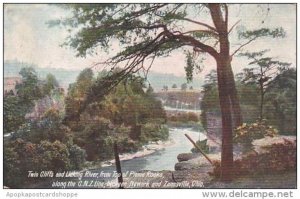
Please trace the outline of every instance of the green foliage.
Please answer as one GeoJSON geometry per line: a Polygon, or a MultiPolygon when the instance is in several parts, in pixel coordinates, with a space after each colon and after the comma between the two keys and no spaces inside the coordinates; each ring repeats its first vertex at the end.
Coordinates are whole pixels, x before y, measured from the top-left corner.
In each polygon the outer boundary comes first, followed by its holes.
{"type": "Polygon", "coordinates": [[[190,112],[184,113],[186,112],[180,112],[178,113],[169,115],[168,117],[168,121],[175,122],[183,123],[194,122],[199,122],[199,117],[196,113],[190,112]]]}
{"type": "Polygon", "coordinates": [[[40,120],[34,121],[31,122],[21,126],[20,128],[13,136],[14,139],[19,138],[35,143],[38,143],[42,141],[42,140],[46,140],[51,142],[58,141],[65,143],[66,143],[70,140],[72,136],[71,131],[67,126],[61,124],[62,120],[62,119],[59,114],[59,111],[55,109],[51,108],[44,115],[40,120]]]}
{"type": "Polygon", "coordinates": [[[162,90],[164,91],[168,91],[168,86],[164,85],[162,90]]]}
{"type": "Polygon", "coordinates": [[[141,138],[142,142],[155,141],[163,140],[167,140],[168,136],[169,136],[169,132],[167,126],[163,126],[158,124],[152,123],[146,123],[146,124],[142,126],[142,131],[141,138]]]}
{"type": "Polygon", "coordinates": [[[35,100],[41,99],[47,95],[49,95],[52,90],[58,86],[54,76],[48,74],[45,85],[40,79],[39,81],[36,71],[31,67],[25,67],[20,69],[20,74],[22,77],[22,81],[16,85],[16,89],[17,95],[4,95],[4,133],[8,133],[17,131],[20,126],[26,122],[25,115],[31,111],[35,104],[35,100]]]}
{"type": "MultiPolygon", "coordinates": [[[[204,129],[207,129],[208,115],[211,114],[221,117],[221,112],[220,108],[219,95],[217,81],[217,72],[213,69],[205,78],[205,83],[203,86],[203,92],[202,90],[203,96],[201,102],[201,113],[200,117],[202,125],[203,125],[204,129]]],[[[257,119],[258,107],[258,101],[257,90],[255,86],[242,84],[241,82],[236,82],[236,88],[238,92],[240,100],[241,111],[243,116],[243,120],[246,122],[252,122],[257,119]]]]}
{"type": "Polygon", "coordinates": [[[43,97],[41,88],[40,87],[38,83],[40,83],[39,82],[36,71],[31,67],[23,67],[19,73],[22,77],[22,82],[16,85],[17,95],[18,95],[24,104],[33,106],[33,101],[42,97],[43,97]]]}
{"type": "MultiPolygon", "coordinates": [[[[198,58],[193,53],[187,52],[186,55],[186,66],[184,67],[186,74],[186,78],[188,83],[192,82],[193,78],[193,75],[195,71],[199,73],[202,69],[201,65],[203,61],[203,60],[196,59],[198,58]]],[[[197,37],[199,36],[194,34],[195,37],[197,37]]],[[[201,36],[200,38],[202,38],[201,36]]]]}
{"type": "Polygon", "coordinates": [[[155,96],[154,95],[154,91],[153,87],[149,84],[148,88],[147,89],[146,94],[151,97],[155,96]]]}
{"type": "MultiPolygon", "coordinates": [[[[184,51],[186,55],[186,76],[188,82],[192,81],[194,72],[201,71],[202,69],[198,54],[203,54],[208,53],[216,58],[217,50],[220,43],[220,39],[219,35],[221,31],[234,31],[235,24],[231,29],[227,26],[220,29],[220,25],[226,22],[219,18],[219,22],[212,22],[208,24],[215,24],[209,26],[202,16],[213,16],[212,10],[209,4],[198,4],[197,6],[190,4],[167,4],[154,3],[150,4],[92,4],[88,5],[80,4],[62,5],[67,9],[72,11],[72,15],[62,20],[54,20],[49,25],[63,25],[70,29],[70,35],[64,44],[73,48],[77,51],[77,55],[84,57],[89,54],[96,55],[99,47],[108,52],[113,44],[113,42],[118,42],[121,50],[115,53],[115,55],[109,58],[106,63],[114,66],[119,63],[123,62],[127,63],[124,72],[132,72],[132,69],[140,70],[139,65],[145,61],[149,61],[161,56],[168,56],[172,51],[180,49],[184,51]],[[195,23],[203,28],[195,30],[191,30],[186,22],[195,23]]],[[[266,37],[271,37],[276,38],[285,36],[283,29],[279,28],[272,29],[259,27],[259,29],[247,30],[239,31],[237,35],[239,40],[246,45],[259,38],[266,37]]],[[[216,5],[220,11],[220,15],[226,15],[226,11],[225,7],[235,5],[220,4],[216,5]]],[[[114,85],[114,79],[109,82],[114,85]]],[[[225,34],[229,36],[229,32],[225,34]]]]}
{"type": "MultiPolygon", "coordinates": [[[[204,54],[207,53],[213,56],[218,62],[222,56],[226,60],[231,59],[228,52],[230,48],[228,35],[232,31],[234,26],[230,29],[226,20],[221,17],[212,17],[214,26],[208,25],[206,21],[201,18],[204,15],[216,16],[216,12],[220,11],[219,16],[229,16],[226,4],[201,4],[196,6],[188,4],[105,4],[89,6],[81,5],[71,5],[66,7],[73,11],[73,16],[61,22],[64,25],[76,30],[68,39],[65,44],[74,48],[80,57],[89,54],[97,54],[98,47],[108,51],[111,46],[112,42],[118,41],[121,50],[108,59],[106,63],[115,67],[118,63],[125,62],[125,69],[117,75],[112,75],[96,86],[91,88],[92,91],[88,98],[90,102],[94,101],[98,98],[104,96],[105,91],[112,89],[119,82],[123,80],[130,72],[141,69],[139,66],[147,61],[151,63],[157,57],[163,56],[167,55],[174,50],[182,49],[183,46],[192,48],[193,53],[188,51],[186,60],[188,65],[185,68],[188,82],[192,80],[194,70],[198,67],[196,60],[198,53],[204,54]],[[184,25],[186,21],[198,24],[205,30],[191,30],[184,25]],[[223,48],[219,54],[217,50],[223,48]],[[219,47],[222,43],[227,45],[219,47]]],[[[246,46],[256,39],[264,37],[284,37],[285,34],[282,28],[271,29],[262,27],[264,28],[243,31],[238,33],[239,41],[243,43],[240,47],[246,46]]],[[[206,121],[206,113],[210,111],[210,107],[205,104],[210,102],[207,99],[204,103],[204,111],[202,115],[202,120],[206,121]]],[[[141,122],[133,118],[141,118],[134,109],[134,113],[130,119],[130,123],[138,123],[141,122]]],[[[207,89],[209,94],[214,95],[215,85],[207,89]]],[[[219,110],[219,104],[212,102],[212,108],[219,110]]],[[[229,62],[227,71],[232,70],[229,62]]],[[[239,46],[233,54],[240,50],[239,46]]],[[[215,96],[214,101],[219,101],[215,96]]],[[[220,75],[227,74],[226,73],[219,73],[220,75]]],[[[119,115],[118,111],[113,113],[119,115]]]]}
{"type": "MultiPolygon", "coordinates": [[[[242,158],[243,159],[238,159],[234,161],[234,168],[233,170],[235,175],[233,176],[238,177],[248,175],[271,174],[276,174],[289,171],[295,171],[297,167],[297,163],[296,160],[297,156],[297,152],[296,141],[290,141],[286,140],[282,143],[278,143],[270,145],[265,147],[266,151],[265,153],[258,154],[254,153],[250,153],[242,158]]],[[[214,161],[214,170],[210,174],[219,179],[221,173],[221,169],[220,161],[214,161]]]]}
{"type": "Polygon", "coordinates": [[[93,72],[91,69],[87,68],[88,69],[85,69],[79,74],[75,83],[69,85],[68,92],[68,97],[71,98],[79,99],[84,98],[88,90],[91,86],[93,81],[93,72]]]}
{"type": "Polygon", "coordinates": [[[272,29],[265,28],[261,28],[261,29],[245,31],[241,32],[239,32],[239,37],[240,39],[251,38],[266,37],[270,37],[270,36],[274,38],[283,37],[287,36],[286,35],[284,30],[282,29],[284,28],[276,28],[272,30],[272,29]]]}
{"type": "MultiPolygon", "coordinates": [[[[68,39],[65,44],[77,49],[78,56],[85,56],[89,54],[95,53],[95,47],[100,46],[107,51],[110,46],[112,39],[117,39],[120,43],[120,45],[131,44],[135,45],[127,45],[124,51],[119,52],[120,57],[133,52],[137,52],[140,49],[145,49],[145,46],[149,45],[150,41],[155,38],[155,33],[157,32],[157,28],[155,28],[158,16],[166,25],[171,24],[176,20],[182,19],[186,15],[185,11],[178,8],[183,6],[175,4],[171,4],[168,6],[164,4],[94,4],[90,6],[80,4],[65,6],[65,7],[72,10],[74,15],[73,17],[62,20],[56,20],[51,22],[50,25],[61,24],[72,28],[80,27],[79,31],[75,35],[75,36],[68,39]],[[178,7],[177,12],[171,12],[171,9],[175,8],[178,7]],[[169,7],[167,10],[159,9],[164,7],[169,7]],[[154,26],[153,28],[144,28],[147,27],[151,27],[154,26]],[[142,42],[138,43],[139,42],[142,38],[142,42]]],[[[162,50],[167,52],[170,49],[174,48],[173,42],[165,43],[160,42],[162,50]]]]}
{"type": "Polygon", "coordinates": [[[14,188],[23,186],[28,182],[36,182],[39,180],[27,178],[28,171],[46,171],[50,170],[54,172],[63,171],[70,169],[81,169],[85,160],[85,152],[76,145],[71,144],[72,134],[69,128],[61,124],[61,119],[57,110],[53,109],[49,109],[40,120],[30,122],[22,125],[20,129],[8,138],[5,141],[4,153],[5,185],[14,188]]]}
{"type": "Polygon", "coordinates": [[[25,115],[28,110],[28,107],[22,106],[22,104],[19,97],[11,95],[6,95],[8,96],[4,96],[4,100],[3,109],[4,113],[3,117],[4,127],[4,134],[16,131],[19,127],[20,126],[25,123],[25,115]]]}
{"type": "MultiPolygon", "coordinates": [[[[145,93],[143,90],[143,84],[137,83],[139,82],[133,83],[137,80],[131,80],[134,82],[128,85],[130,86],[125,86],[125,87],[121,85],[117,87],[116,92],[109,95],[107,99],[111,98],[112,101],[118,102],[114,104],[117,108],[118,112],[116,116],[120,118],[120,121],[114,121],[118,123],[123,123],[123,122],[127,125],[131,125],[142,124],[152,119],[158,118],[165,119],[165,112],[162,107],[161,102],[154,98],[154,95],[150,93],[145,93]]],[[[110,118],[113,119],[113,117],[110,118]]]]}
{"type": "Polygon", "coordinates": [[[297,101],[297,78],[296,71],[293,67],[283,72],[276,77],[268,89],[268,93],[266,94],[265,115],[271,125],[276,126],[280,132],[280,134],[292,135],[296,135],[297,131],[296,132],[297,123],[296,119],[297,101]]]}
{"type": "MultiPolygon", "coordinates": [[[[270,80],[264,89],[265,89],[264,107],[263,108],[264,116],[267,120],[267,125],[271,125],[278,129],[280,134],[295,134],[296,132],[296,70],[292,68],[290,69],[284,70],[270,80]]],[[[259,93],[258,83],[249,79],[246,80],[247,73],[245,74],[246,69],[243,74],[237,74],[237,80],[236,85],[239,95],[243,119],[245,123],[255,123],[259,116],[260,112],[260,96],[256,94],[259,93]]],[[[217,80],[215,71],[213,72],[207,76],[206,83],[203,87],[203,97],[201,103],[201,116],[200,118],[204,128],[206,128],[207,118],[206,119],[207,113],[219,114],[220,112],[217,87],[216,82],[217,80]]]]}
{"type": "MultiPolygon", "coordinates": [[[[96,97],[95,93],[100,94],[102,93],[103,83],[107,78],[107,74],[101,75],[100,73],[96,80],[92,81],[85,89],[85,94],[77,103],[71,97],[74,90],[70,89],[66,102],[66,113],[65,122],[72,130],[79,131],[83,131],[82,127],[91,122],[97,120],[102,117],[108,119],[114,124],[118,125],[133,126],[143,124],[150,120],[158,118],[163,120],[167,117],[162,107],[161,102],[154,97],[153,90],[150,85],[145,93],[145,81],[143,78],[129,75],[126,80],[121,81],[116,87],[112,89],[106,94],[96,97]],[[81,104],[85,104],[85,108],[83,111],[79,111],[81,104]],[[92,100],[89,96],[94,96],[92,100]],[[73,115],[74,117],[69,117],[73,115]]],[[[118,68],[111,74],[118,73],[118,68]]],[[[77,82],[72,86],[75,87],[79,83],[77,82]]]]}
{"type": "Polygon", "coordinates": [[[59,141],[52,142],[52,143],[48,141],[42,141],[37,145],[38,156],[36,157],[39,161],[40,166],[40,170],[51,170],[55,172],[59,172],[67,170],[70,166],[69,153],[67,146],[59,141]]]}
{"type": "MultiPolygon", "coordinates": [[[[70,29],[70,36],[64,44],[70,46],[76,50],[78,56],[85,56],[88,54],[96,55],[98,46],[107,51],[111,48],[112,42],[118,41],[122,50],[110,59],[114,63],[122,62],[134,57],[138,58],[152,58],[158,56],[166,56],[171,52],[185,46],[195,47],[192,51],[199,52],[208,52],[206,48],[200,45],[196,45],[200,43],[213,48],[213,45],[209,46],[210,43],[217,43],[219,39],[218,35],[216,31],[217,27],[206,25],[207,21],[203,20],[203,16],[211,16],[211,11],[206,4],[198,4],[197,6],[190,4],[167,4],[154,3],[150,4],[89,4],[91,5],[78,4],[62,5],[67,9],[72,11],[72,15],[65,19],[52,21],[49,25],[63,25],[70,29]],[[191,30],[185,27],[186,21],[202,24],[205,29],[197,30],[191,30]]],[[[261,37],[284,37],[285,34],[282,28],[269,29],[267,28],[259,28],[259,29],[240,31],[238,34],[240,40],[254,40],[261,37]]],[[[187,53],[187,65],[186,69],[188,82],[192,79],[193,71],[199,62],[193,61],[192,53],[187,53]]],[[[225,15],[225,9],[221,8],[229,5],[219,4],[220,13],[225,15]]],[[[138,65],[141,61],[137,61],[133,64],[133,68],[138,65]]]]}
{"type": "Polygon", "coordinates": [[[93,72],[90,68],[86,68],[79,74],[75,83],[69,85],[68,92],[68,93],[65,99],[65,123],[72,129],[78,128],[78,119],[82,105],[85,99],[87,94],[93,83],[93,76],[94,76],[93,72]]]}
{"type": "Polygon", "coordinates": [[[87,160],[91,161],[98,160],[102,160],[107,159],[112,157],[113,153],[113,130],[110,121],[104,118],[99,118],[99,120],[94,122],[90,124],[86,124],[82,132],[78,132],[74,139],[74,143],[86,150],[87,157],[87,160]]]}
{"type": "Polygon", "coordinates": [[[85,150],[76,145],[73,145],[69,146],[69,153],[70,165],[70,169],[75,170],[79,170],[83,168],[85,162],[86,152],[85,150]]]}
{"type": "Polygon", "coordinates": [[[212,112],[219,114],[220,114],[220,107],[218,91],[217,82],[217,74],[215,70],[212,70],[205,78],[205,83],[203,86],[203,92],[202,90],[203,96],[201,102],[201,113],[200,117],[202,125],[203,125],[204,129],[207,129],[207,113],[212,112]]]}
{"type": "Polygon", "coordinates": [[[141,144],[141,143],[138,142],[133,140],[128,137],[120,137],[122,138],[118,138],[118,141],[117,139],[119,153],[122,153],[135,152],[140,148],[141,144]]]}
{"type": "Polygon", "coordinates": [[[59,141],[52,142],[46,141],[41,141],[40,143],[36,144],[29,142],[27,142],[19,138],[17,139],[5,142],[4,153],[4,185],[13,188],[20,188],[24,187],[26,183],[32,182],[36,182],[40,180],[35,178],[28,178],[28,171],[48,171],[59,172],[64,171],[70,169],[70,156],[69,151],[67,146],[59,141]]]}
{"type": "Polygon", "coordinates": [[[72,93],[74,97],[80,97],[84,95],[85,94],[92,83],[94,74],[91,68],[86,68],[79,74],[77,78],[76,85],[74,92],[75,93],[72,93]]]}
{"type": "MultiPolygon", "coordinates": [[[[236,85],[239,92],[239,96],[241,103],[242,106],[254,107],[254,108],[258,109],[259,105],[259,96],[258,94],[259,90],[257,86],[258,85],[252,84],[245,84],[241,82],[236,82],[236,85]]],[[[250,113],[251,113],[251,111],[247,111],[250,113]]],[[[245,111],[247,110],[246,108],[245,111]]],[[[258,113],[258,110],[257,111],[258,113]]]]}
{"type": "MultiPolygon", "coordinates": [[[[199,146],[201,150],[205,153],[209,153],[209,146],[207,144],[207,139],[203,140],[199,141],[199,139],[196,143],[198,147],[199,146]]],[[[194,147],[191,149],[192,154],[193,153],[200,153],[199,149],[198,149],[194,147]]]]}
{"type": "Polygon", "coordinates": [[[181,90],[186,91],[187,89],[187,83],[183,83],[181,86],[181,90]]]}
{"type": "Polygon", "coordinates": [[[193,77],[193,73],[195,65],[195,63],[193,58],[191,54],[192,53],[188,53],[186,56],[186,63],[187,65],[185,66],[186,76],[188,82],[192,81],[193,77]]]}
{"type": "Polygon", "coordinates": [[[47,74],[45,82],[42,87],[42,91],[44,95],[50,95],[51,91],[54,90],[54,89],[59,87],[58,81],[56,80],[55,76],[51,74],[47,74]]]}
{"type": "Polygon", "coordinates": [[[260,109],[259,117],[261,120],[264,118],[264,114],[265,96],[268,91],[268,87],[279,73],[287,69],[287,68],[290,64],[291,63],[282,62],[274,59],[270,57],[266,57],[264,54],[270,50],[265,50],[257,52],[251,53],[248,52],[239,54],[242,56],[245,56],[252,61],[249,64],[249,68],[244,68],[244,71],[242,79],[242,83],[247,84],[256,84],[260,94],[260,106],[259,111],[260,109]],[[253,65],[255,66],[250,68],[253,65]]]}
{"type": "Polygon", "coordinates": [[[262,51],[250,53],[251,52],[241,53],[240,52],[240,56],[245,56],[249,59],[251,60],[251,61],[248,68],[245,68],[244,70],[242,82],[247,83],[254,83],[263,85],[263,92],[266,88],[265,87],[267,83],[274,79],[279,71],[282,71],[286,69],[290,64],[290,63],[283,62],[276,60],[274,60],[274,58],[265,56],[265,53],[269,51],[270,50],[262,50],[262,51]],[[252,65],[254,65],[254,67],[249,67],[252,65]]]}
{"type": "Polygon", "coordinates": [[[18,186],[20,186],[23,180],[24,176],[24,174],[22,174],[22,167],[20,167],[21,163],[18,153],[12,148],[9,147],[5,145],[3,155],[3,171],[4,169],[3,176],[3,182],[5,186],[13,187],[18,186]]]}
{"type": "Polygon", "coordinates": [[[277,135],[278,133],[277,129],[273,128],[275,127],[269,126],[267,125],[265,120],[261,120],[263,121],[257,121],[256,123],[248,124],[245,123],[241,126],[237,127],[237,128],[235,131],[235,136],[233,139],[235,142],[244,144],[245,145],[251,145],[252,141],[256,139],[260,139],[266,137],[266,136],[271,137],[273,137],[277,135]]]}
{"type": "Polygon", "coordinates": [[[71,130],[66,126],[62,124],[62,112],[55,108],[51,108],[44,113],[39,119],[28,121],[25,120],[25,114],[32,110],[36,102],[35,101],[40,99],[47,95],[52,99],[61,98],[61,93],[55,88],[59,87],[54,76],[48,75],[46,81],[40,81],[32,68],[23,68],[20,73],[23,81],[16,86],[17,95],[6,95],[4,100],[4,112],[5,132],[10,132],[15,131],[9,137],[5,138],[4,157],[4,181],[5,185],[14,188],[24,187],[24,185],[32,182],[36,183],[40,179],[32,178],[28,178],[28,171],[46,171],[50,170],[54,172],[63,171],[70,169],[81,169],[85,161],[85,151],[72,143],[73,136],[71,130]]]}
{"type": "Polygon", "coordinates": [[[105,160],[113,158],[113,144],[114,142],[118,143],[118,148],[120,153],[133,152],[138,150],[141,146],[141,145],[151,141],[166,140],[169,136],[167,127],[156,123],[147,123],[141,126],[141,134],[138,140],[134,140],[131,138],[132,134],[137,132],[132,130],[133,127],[123,126],[125,125],[117,126],[113,125],[109,120],[101,117],[98,121],[90,124],[87,124],[82,132],[77,132],[77,135],[75,135],[74,142],[85,150],[87,154],[87,160],[92,161],[101,160],[105,160]]]}

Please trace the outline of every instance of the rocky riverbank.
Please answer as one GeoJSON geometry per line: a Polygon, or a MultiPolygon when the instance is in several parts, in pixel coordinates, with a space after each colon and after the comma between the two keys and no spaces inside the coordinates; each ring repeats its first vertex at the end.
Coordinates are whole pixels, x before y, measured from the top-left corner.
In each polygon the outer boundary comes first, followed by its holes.
{"type": "MultiPolygon", "coordinates": [[[[182,154],[178,154],[177,158],[179,162],[175,166],[175,171],[163,171],[155,172],[160,177],[146,177],[148,172],[154,172],[152,171],[141,171],[137,173],[146,176],[142,178],[138,176],[131,176],[124,179],[125,185],[124,183],[124,188],[204,188],[210,184],[213,179],[208,173],[212,171],[213,167],[199,154],[187,153],[182,154]],[[148,187],[138,187],[143,185],[148,187]]],[[[213,158],[212,156],[209,158],[213,158]]]]}
{"type": "MultiPolygon", "coordinates": [[[[174,144],[174,140],[170,139],[166,141],[162,141],[150,142],[149,144],[142,146],[142,149],[136,152],[132,153],[127,153],[121,154],[119,155],[120,161],[130,160],[131,159],[143,157],[151,154],[159,150],[161,150],[170,145],[174,144]]],[[[101,166],[104,167],[110,166],[114,164],[115,163],[115,159],[110,159],[112,160],[105,161],[101,163],[101,166]]]]}
{"type": "MultiPolygon", "coordinates": [[[[201,154],[189,153],[182,153],[177,156],[178,161],[175,165],[175,171],[165,171],[155,172],[161,174],[160,177],[152,178],[148,178],[130,177],[125,179],[126,184],[125,188],[140,188],[133,186],[145,185],[149,188],[296,188],[296,171],[288,171],[276,174],[251,175],[238,177],[233,181],[229,183],[223,183],[213,178],[209,173],[213,171],[213,167],[201,154]]],[[[273,138],[265,138],[253,141],[253,143],[255,150],[258,154],[264,153],[265,146],[269,146],[275,143],[280,143],[289,140],[291,141],[296,140],[296,136],[278,136],[273,138]]],[[[220,161],[221,157],[221,153],[208,154],[208,156],[212,161],[220,161]]],[[[237,159],[242,158],[241,153],[236,150],[234,157],[237,159]]],[[[138,173],[146,173],[150,171],[141,171],[138,173]]]]}

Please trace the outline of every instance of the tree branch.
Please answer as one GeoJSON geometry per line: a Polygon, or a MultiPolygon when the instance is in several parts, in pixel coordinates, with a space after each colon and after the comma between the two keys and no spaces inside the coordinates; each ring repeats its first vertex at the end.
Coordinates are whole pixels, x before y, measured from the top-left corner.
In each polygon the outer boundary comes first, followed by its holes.
{"type": "Polygon", "coordinates": [[[182,42],[186,42],[191,46],[199,48],[205,52],[209,53],[212,56],[216,59],[217,59],[219,55],[217,51],[212,47],[201,42],[190,36],[185,35],[181,34],[179,35],[173,35],[174,37],[179,39],[182,42]]]}
{"type": "Polygon", "coordinates": [[[129,20],[134,19],[132,18],[136,18],[145,14],[151,11],[154,11],[159,9],[163,7],[169,5],[167,4],[158,4],[155,6],[144,9],[140,9],[142,10],[136,11],[131,13],[130,16],[129,20]]]}
{"type": "Polygon", "coordinates": [[[180,33],[183,34],[187,34],[196,32],[203,33],[207,33],[216,38],[218,38],[218,34],[216,32],[209,30],[191,30],[186,32],[180,33]]]}
{"type": "Polygon", "coordinates": [[[232,53],[231,56],[232,57],[240,50],[244,47],[251,43],[253,41],[259,37],[255,37],[251,39],[250,40],[243,44],[232,53]]]}
{"type": "Polygon", "coordinates": [[[228,34],[230,34],[233,29],[241,20],[239,20],[229,29],[228,34]]]}
{"type": "Polygon", "coordinates": [[[224,4],[225,8],[225,24],[227,28],[228,26],[228,7],[226,3],[224,4]]]}
{"type": "Polygon", "coordinates": [[[181,20],[189,21],[189,22],[197,24],[205,27],[215,32],[217,32],[216,28],[213,27],[205,23],[196,21],[188,18],[184,18],[181,20]]]}

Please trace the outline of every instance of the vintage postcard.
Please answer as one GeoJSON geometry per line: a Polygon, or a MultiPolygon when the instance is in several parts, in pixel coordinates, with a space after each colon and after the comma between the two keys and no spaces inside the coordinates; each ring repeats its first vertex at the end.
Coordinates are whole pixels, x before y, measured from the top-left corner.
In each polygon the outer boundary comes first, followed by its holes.
{"type": "MultiPolygon", "coordinates": [[[[3,189],[218,189],[255,189],[259,188],[278,189],[297,189],[297,117],[296,20],[297,4],[168,3],[129,3],[41,4],[3,3],[4,58],[3,67],[3,189]]],[[[277,193],[276,198],[288,197],[289,191],[277,193]]]]}

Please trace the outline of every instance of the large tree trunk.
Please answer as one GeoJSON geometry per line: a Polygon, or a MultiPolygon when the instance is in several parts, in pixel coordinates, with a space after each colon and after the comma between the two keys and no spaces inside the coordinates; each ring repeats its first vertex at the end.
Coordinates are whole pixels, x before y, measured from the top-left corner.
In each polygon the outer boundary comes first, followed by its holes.
{"type": "Polygon", "coordinates": [[[218,85],[220,103],[222,119],[222,143],[221,166],[221,180],[224,181],[230,181],[232,180],[233,158],[233,152],[232,133],[233,129],[232,128],[232,117],[231,108],[232,102],[230,98],[230,95],[227,78],[226,78],[229,67],[226,63],[226,57],[221,57],[217,62],[218,85]]]}
{"type": "Polygon", "coordinates": [[[228,76],[227,81],[229,81],[230,87],[231,88],[229,92],[230,92],[230,97],[232,104],[233,123],[233,128],[237,128],[237,127],[242,125],[243,121],[241,112],[240,103],[236,87],[235,83],[234,76],[231,65],[231,63],[228,70],[228,76]]]}
{"type": "Polygon", "coordinates": [[[224,16],[222,13],[221,6],[220,4],[208,4],[213,21],[219,36],[220,50],[219,54],[216,58],[217,66],[218,82],[218,86],[220,103],[222,119],[222,143],[221,166],[221,181],[232,181],[233,165],[233,143],[232,139],[233,135],[233,123],[235,127],[236,126],[240,125],[242,121],[241,114],[237,92],[235,86],[234,77],[231,66],[230,45],[228,37],[228,10],[227,5],[224,5],[225,12],[224,16]]]}

